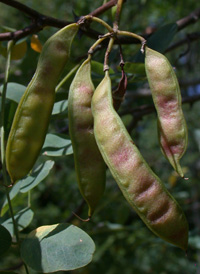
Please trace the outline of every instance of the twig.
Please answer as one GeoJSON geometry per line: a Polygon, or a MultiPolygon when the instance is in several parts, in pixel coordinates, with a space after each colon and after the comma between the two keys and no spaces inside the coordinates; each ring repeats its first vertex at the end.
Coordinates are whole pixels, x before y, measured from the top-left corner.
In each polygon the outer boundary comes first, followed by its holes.
{"type": "Polygon", "coordinates": [[[186,38],[182,39],[179,41],[173,44],[167,48],[165,52],[166,52],[166,53],[175,49],[189,42],[193,42],[199,39],[200,39],[200,33],[198,32],[193,33],[187,34],[186,38]]]}
{"type": "MultiPolygon", "coordinates": [[[[0,41],[14,40],[18,40],[27,36],[31,34],[36,33],[42,30],[45,26],[49,26],[58,28],[62,28],[67,25],[73,22],[62,20],[61,20],[48,16],[45,15],[36,11],[36,10],[32,9],[25,5],[14,0],[0,0],[0,2],[1,2],[7,5],[15,8],[32,18],[32,24],[31,24],[23,29],[13,32],[1,33],[0,36],[0,41]]],[[[90,13],[90,15],[95,16],[96,16],[104,12],[113,6],[117,4],[117,0],[112,0],[90,13]]],[[[98,38],[99,35],[102,35],[102,33],[97,32],[91,29],[83,30],[83,32],[88,36],[94,39],[98,38]]]]}
{"type": "MultiPolygon", "coordinates": [[[[140,118],[151,113],[155,112],[155,108],[153,104],[151,105],[143,105],[141,106],[130,110],[130,109],[122,111],[121,111],[119,115],[121,116],[125,115],[130,114],[136,117],[138,118],[136,119],[142,119],[140,118]]],[[[200,101],[200,95],[194,95],[196,96],[183,97],[182,100],[182,104],[192,104],[198,101],[200,101]]]]}
{"type": "Polygon", "coordinates": [[[178,29],[179,31],[191,24],[193,24],[200,19],[200,8],[198,8],[187,16],[177,21],[176,22],[178,26],[178,29]]]}
{"type": "Polygon", "coordinates": [[[97,16],[103,13],[109,9],[117,4],[117,0],[112,0],[108,2],[103,5],[90,13],[89,14],[89,15],[96,16],[97,16]]]}
{"type": "MultiPolygon", "coordinates": [[[[18,40],[29,35],[29,34],[36,33],[42,30],[46,26],[50,26],[58,28],[61,28],[67,25],[71,22],[50,17],[40,13],[30,8],[25,5],[14,0],[0,0],[3,3],[9,6],[13,7],[26,14],[33,19],[33,23],[23,29],[14,32],[0,33],[0,41],[18,40]]],[[[200,13],[200,9],[197,9],[187,16],[177,21],[179,31],[190,24],[196,23],[197,20],[199,20],[200,13]]],[[[112,7],[117,4],[117,0],[112,0],[98,8],[89,14],[93,16],[97,16],[103,13],[112,7]]],[[[140,42],[132,37],[119,37],[118,41],[116,39],[115,43],[121,42],[119,43],[123,44],[137,44],[140,42]]],[[[98,39],[98,36],[103,34],[87,27],[87,30],[83,30],[83,33],[87,36],[93,39],[98,39]]],[[[147,35],[144,35],[145,40],[147,37],[147,35]]]]}

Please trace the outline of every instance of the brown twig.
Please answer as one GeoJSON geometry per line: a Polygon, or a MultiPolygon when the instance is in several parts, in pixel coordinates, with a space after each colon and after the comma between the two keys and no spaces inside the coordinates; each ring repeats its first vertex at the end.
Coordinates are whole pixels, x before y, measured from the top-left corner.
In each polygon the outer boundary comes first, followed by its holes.
{"type": "Polygon", "coordinates": [[[176,22],[178,26],[178,29],[179,31],[191,24],[193,24],[200,19],[200,8],[198,8],[187,16],[177,21],[176,22]]]}
{"type": "MultiPolygon", "coordinates": [[[[36,33],[42,30],[46,26],[50,26],[58,28],[61,28],[67,25],[71,22],[50,17],[40,13],[33,9],[32,9],[25,5],[14,0],[0,0],[0,4],[1,2],[7,5],[15,8],[32,18],[32,22],[33,23],[21,30],[18,30],[14,32],[0,33],[0,41],[6,41],[14,39],[14,40],[18,40],[29,35],[29,34],[36,33]]],[[[200,10],[198,9],[193,12],[189,15],[177,21],[179,31],[190,24],[192,24],[199,20],[200,10]]],[[[97,16],[103,13],[107,10],[117,4],[117,0],[110,0],[109,2],[103,5],[90,13],[93,16],[97,16]]],[[[135,39],[131,37],[119,37],[118,41],[116,39],[115,43],[119,42],[122,44],[137,44],[140,42],[135,39]]],[[[83,30],[84,34],[93,39],[98,39],[98,36],[103,34],[93,30],[87,27],[87,30],[83,30]]],[[[146,39],[147,37],[145,34],[144,38],[146,39]]]]}
{"type": "Polygon", "coordinates": [[[117,4],[117,0],[112,0],[108,2],[103,5],[90,13],[88,14],[94,16],[100,16],[98,15],[102,14],[109,9],[117,4]]]}
{"type": "MultiPolygon", "coordinates": [[[[144,116],[149,114],[155,112],[155,108],[153,104],[151,105],[142,105],[136,108],[132,109],[127,109],[123,111],[120,112],[120,116],[126,115],[129,114],[133,115],[133,116],[139,120],[144,116]]],[[[183,97],[182,102],[182,104],[192,104],[198,101],[200,101],[200,95],[193,95],[195,96],[183,97]]]]}
{"type": "MultiPolygon", "coordinates": [[[[23,29],[13,32],[1,33],[0,36],[0,41],[14,40],[18,40],[31,34],[36,33],[42,30],[45,26],[49,26],[59,28],[61,28],[71,23],[70,21],[60,20],[43,14],[38,12],[35,10],[25,5],[14,0],[0,0],[0,2],[1,2],[7,5],[15,8],[32,18],[32,24],[23,29]]],[[[90,15],[95,16],[96,16],[104,12],[113,6],[116,5],[117,0],[112,0],[90,13],[90,15]]],[[[82,31],[88,36],[94,39],[97,39],[99,35],[102,35],[102,33],[97,32],[89,28],[86,30],[88,31],[84,30],[82,31]]]]}
{"type": "Polygon", "coordinates": [[[182,39],[179,41],[173,44],[167,48],[165,52],[168,52],[173,50],[185,44],[189,42],[193,42],[199,39],[200,39],[200,32],[194,32],[196,33],[191,33],[186,35],[186,38],[182,39]]]}

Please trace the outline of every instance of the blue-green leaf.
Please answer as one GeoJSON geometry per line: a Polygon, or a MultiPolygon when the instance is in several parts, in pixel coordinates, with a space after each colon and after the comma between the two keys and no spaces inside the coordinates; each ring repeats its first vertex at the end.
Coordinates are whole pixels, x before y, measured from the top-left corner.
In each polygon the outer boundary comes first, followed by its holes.
{"type": "MultiPolygon", "coordinates": [[[[19,192],[24,193],[28,192],[29,191],[35,187],[42,181],[46,178],[53,167],[55,162],[51,160],[49,160],[45,162],[36,167],[32,172],[31,175],[26,176],[25,178],[20,180],[13,186],[12,187],[9,193],[10,197],[10,200],[12,200],[16,197],[19,192]]],[[[2,216],[7,212],[8,208],[8,202],[6,198],[1,209],[1,216],[2,216]]]]}
{"type": "Polygon", "coordinates": [[[67,224],[54,224],[56,225],[44,226],[40,227],[30,233],[26,239],[22,242],[21,249],[21,254],[22,258],[27,265],[31,268],[35,270],[40,272],[45,273],[55,272],[60,270],[65,271],[73,270],[84,266],[91,262],[95,249],[95,245],[93,241],[88,234],[79,228],[75,226],[67,224]]]}
{"type": "MultiPolygon", "coordinates": [[[[9,193],[10,199],[11,200],[13,200],[16,196],[19,193],[22,181],[21,179],[20,181],[19,181],[13,186],[12,187],[9,193]]],[[[1,209],[1,216],[2,216],[7,212],[8,208],[8,202],[6,197],[5,200],[1,209]]]]}
{"type": "MultiPolygon", "coordinates": [[[[8,83],[7,87],[6,98],[11,100],[17,103],[19,103],[20,100],[26,89],[26,86],[20,85],[22,84],[15,83],[9,82],[11,83],[8,83]]],[[[3,86],[1,86],[0,89],[1,92],[3,87],[3,86]]]]}
{"type": "MultiPolygon", "coordinates": [[[[33,218],[34,213],[33,212],[30,208],[26,208],[22,210],[15,215],[14,218],[16,221],[18,229],[18,231],[22,231],[24,228],[28,227],[28,226],[31,222],[33,218]]],[[[10,233],[13,237],[14,233],[14,228],[13,223],[11,218],[9,218],[9,219],[2,223],[1,225],[5,227],[10,233]]]]}
{"type": "Polygon", "coordinates": [[[68,100],[63,100],[55,103],[53,108],[52,115],[55,115],[60,113],[66,110],[68,105],[68,100]]]}
{"type": "Polygon", "coordinates": [[[44,155],[51,156],[59,156],[68,155],[73,153],[72,145],[71,144],[71,140],[65,137],[54,134],[50,134],[49,132],[46,137],[42,150],[42,152],[44,155]]]}
{"type": "Polygon", "coordinates": [[[22,181],[20,189],[20,192],[25,193],[29,191],[35,187],[42,181],[47,177],[50,171],[53,167],[55,162],[51,160],[48,160],[40,165],[33,171],[31,175],[21,180],[22,181]]]}

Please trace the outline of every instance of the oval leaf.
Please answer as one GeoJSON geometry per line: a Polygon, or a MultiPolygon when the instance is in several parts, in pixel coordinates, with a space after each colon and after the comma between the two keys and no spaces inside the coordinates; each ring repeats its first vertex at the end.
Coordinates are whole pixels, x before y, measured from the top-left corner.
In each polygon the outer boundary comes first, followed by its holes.
{"type": "Polygon", "coordinates": [[[53,167],[55,162],[51,160],[49,160],[40,165],[33,171],[31,175],[26,177],[27,178],[22,179],[20,190],[21,193],[25,193],[29,191],[35,187],[42,181],[47,177],[50,171],[53,167]]]}
{"type": "MultiPolygon", "coordinates": [[[[93,72],[100,75],[104,75],[104,64],[93,60],[91,62],[91,68],[92,72],[93,72]]],[[[110,67],[109,72],[110,74],[114,74],[114,72],[110,67]]]]}
{"type": "MultiPolygon", "coordinates": [[[[26,86],[24,86],[20,84],[16,83],[11,83],[13,82],[9,83],[8,82],[7,87],[6,98],[11,100],[17,103],[19,103],[20,100],[26,89],[26,86]]],[[[3,84],[0,88],[1,93],[2,92],[3,86],[3,84]]]]}
{"type": "MultiPolygon", "coordinates": [[[[124,66],[124,69],[126,73],[130,73],[139,75],[146,76],[145,68],[144,63],[138,63],[130,62],[126,62],[124,66]]],[[[119,69],[121,69],[120,66],[119,69]]]]}
{"type": "Polygon", "coordinates": [[[66,137],[64,138],[60,136],[53,134],[47,134],[46,137],[42,150],[42,152],[44,155],[51,156],[57,156],[68,155],[73,153],[71,142],[72,141],[66,138],[66,137]]]}
{"type": "Polygon", "coordinates": [[[38,37],[38,35],[34,34],[33,34],[31,38],[31,48],[35,51],[40,53],[42,50],[42,45],[38,37]]]}
{"type": "MultiPolygon", "coordinates": [[[[33,218],[34,213],[33,212],[30,208],[26,208],[17,213],[14,217],[16,221],[18,229],[18,231],[21,231],[27,227],[31,222],[33,218]]],[[[13,223],[11,218],[9,218],[9,219],[2,223],[1,225],[5,227],[10,233],[13,237],[14,235],[14,228],[13,223]]]]}
{"type": "Polygon", "coordinates": [[[52,115],[55,115],[60,113],[66,110],[68,105],[68,100],[63,100],[55,103],[53,108],[52,115]]]}
{"type": "MultiPolygon", "coordinates": [[[[22,39],[18,41],[17,42],[12,48],[11,51],[11,60],[17,60],[21,59],[25,56],[27,49],[27,43],[25,39],[22,39]]],[[[3,47],[1,43],[0,48],[0,53],[5,57],[7,57],[7,48],[3,47]]]]}
{"type": "MultiPolygon", "coordinates": [[[[19,193],[22,181],[21,179],[20,181],[19,181],[13,186],[12,187],[9,193],[10,199],[11,200],[13,200],[16,196],[19,193]]],[[[3,216],[7,211],[9,207],[8,206],[8,202],[7,198],[6,198],[1,209],[1,216],[3,216]]]]}
{"type": "MultiPolygon", "coordinates": [[[[54,165],[54,161],[50,160],[49,160],[35,168],[33,171],[31,175],[27,176],[23,179],[19,180],[14,186],[13,185],[9,193],[10,199],[11,200],[12,200],[16,197],[19,192],[24,193],[28,192],[29,191],[35,187],[42,181],[47,177],[50,171],[53,167],[54,165]]],[[[1,216],[3,216],[7,211],[9,207],[8,206],[8,202],[6,198],[1,209],[1,216]]]]}
{"type": "Polygon", "coordinates": [[[10,234],[6,228],[4,226],[0,225],[0,255],[4,254],[10,247],[12,242],[12,239],[10,234]]]}
{"type": "MultiPolygon", "coordinates": [[[[148,47],[157,51],[161,53],[165,53],[164,52],[167,48],[173,39],[176,33],[177,33],[178,27],[176,23],[170,23],[168,24],[167,24],[158,29],[155,33],[152,34],[148,40],[147,38],[147,43],[148,47]]],[[[144,62],[144,54],[141,53],[141,51],[139,51],[135,58],[135,62],[144,62]]]]}
{"type": "Polygon", "coordinates": [[[91,262],[95,249],[95,245],[92,239],[84,231],[77,227],[72,225],[64,224],[56,224],[49,226],[43,226],[38,228],[30,233],[26,239],[22,242],[21,249],[21,254],[22,258],[27,265],[33,269],[40,272],[44,273],[48,273],[62,270],[63,271],[67,271],[76,269],[84,266],[91,262]]]}

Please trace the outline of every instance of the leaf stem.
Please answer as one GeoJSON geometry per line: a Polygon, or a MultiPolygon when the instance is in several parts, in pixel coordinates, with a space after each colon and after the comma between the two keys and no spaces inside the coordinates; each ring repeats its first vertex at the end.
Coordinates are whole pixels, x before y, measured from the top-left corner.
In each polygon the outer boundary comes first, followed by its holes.
{"type": "MultiPolygon", "coordinates": [[[[5,70],[5,74],[3,88],[1,97],[1,117],[0,121],[1,129],[1,160],[2,164],[3,176],[5,188],[6,195],[10,212],[11,218],[13,223],[14,231],[15,236],[18,247],[20,247],[20,243],[18,230],[16,221],[14,217],[14,214],[10,198],[9,192],[9,188],[10,184],[8,183],[6,167],[5,156],[5,106],[6,96],[7,86],[10,68],[11,55],[11,51],[14,44],[14,40],[12,40],[8,42],[7,47],[7,57],[5,70]]],[[[27,267],[25,263],[24,264],[26,271],[26,273],[29,274],[29,272],[27,267]]]]}
{"type": "Polygon", "coordinates": [[[107,48],[104,60],[104,72],[109,70],[108,59],[109,59],[109,55],[111,51],[115,40],[114,37],[111,37],[107,48]]]}
{"type": "Polygon", "coordinates": [[[112,35],[111,33],[108,33],[106,34],[101,37],[92,45],[88,51],[88,54],[93,54],[95,48],[103,42],[104,40],[112,35]]]}
{"type": "Polygon", "coordinates": [[[10,68],[11,52],[13,44],[14,46],[14,41],[12,40],[8,42],[7,49],[7,58],[5,71],[5,75],[3,89],[2,94],[1,111],[2,109],[1,118],[1,157],[3,173],[4,185],[5,185],[6,193],[7,198],[11,216],[13,223],[16,239],[17,243],[19,243],[19,240],[17,226],[14,217],[14,215],[9,194],[8,187],[9,186],[8,182],[6,169],[5,154],[5,106],[6,96],[7,86],[10,68]]]}
{"type": "Polygon", "coordinates": [[[84,24],[86,20],[89,20],[97,22],[104,26],[109,32],[113,32],[113,28],[109,25],[103,20],[97,17],[95,17],[91,15],[87,15],[85,16],[84,16],[76,23],[80,24],[84,24]]]}
{"type": "Polygon", "coordinates": [[[126,31],[122,31],[118,30],[117,33],[117,35],[120,35],[129,36],[139,40],[140,42],[141,40],[142,45],[144,43],[145,45],[146,41],[142,36],[141,36],[131,32],[126,31]]]}

